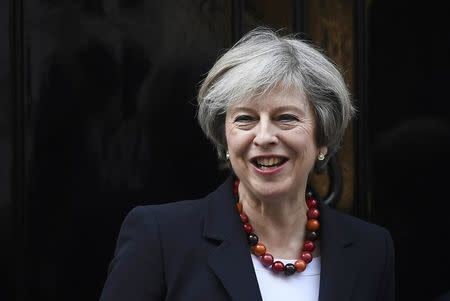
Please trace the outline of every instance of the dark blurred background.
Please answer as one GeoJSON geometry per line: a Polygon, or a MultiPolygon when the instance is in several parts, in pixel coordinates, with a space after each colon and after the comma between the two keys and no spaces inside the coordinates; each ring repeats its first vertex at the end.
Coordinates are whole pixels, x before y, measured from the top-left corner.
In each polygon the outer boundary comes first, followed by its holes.
{"type": "MultiPolygon", "coordinates": [[[[447,11],[439,1],[413,4],[408,1],[297,0],[189,0],[176,1],[128,0],[5,0],[0,3],[0,247],[0,300],[98,300],[122,220],[133,206],[200,197],[213,190],[227,175],[219,169],[213,148],[203,136],[195,118],[195,96],[200,82],[217,57],[244,33],[258,25],[266,25],[289,32],[302,32],[301,36],[318,44],[342,67],[358,107],[358,117],[348,130],[342,150],[337,154],[341,192],[336,208],[385,226],[391,231],[395,241],[398,300],[433,300],[450,289],[447,274],[450,269],[449,230],[447,180],[450,149],[450,112],[447,105],[449,101],[450,39],[447,11]]],[[[329,178],[316,178],[318,189],[327,190],[329,178]]]]}

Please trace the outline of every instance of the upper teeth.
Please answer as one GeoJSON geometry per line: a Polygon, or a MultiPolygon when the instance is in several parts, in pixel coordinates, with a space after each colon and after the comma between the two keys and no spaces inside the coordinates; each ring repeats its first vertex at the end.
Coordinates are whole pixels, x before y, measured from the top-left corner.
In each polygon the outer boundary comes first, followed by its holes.
{"type": "Polygon", "coordinates": [[[271,157],[273,158],[258,158],[256,161],[258,165],[270,166],[273,165],[279,164],[281,162],[281,158],[275,157],[271,157]]]}

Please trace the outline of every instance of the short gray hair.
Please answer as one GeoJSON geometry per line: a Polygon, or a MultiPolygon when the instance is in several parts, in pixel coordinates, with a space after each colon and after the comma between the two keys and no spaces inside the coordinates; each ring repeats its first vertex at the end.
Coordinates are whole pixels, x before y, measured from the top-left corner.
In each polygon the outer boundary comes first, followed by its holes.
{"type": "Polygon", "coordinates": [[[355,110],[351,103],[350,94],[340,72],[333,62],[314,45],[293,35],[282,36],[278,33],[266,27],[258,27],[245,35],[232,47],[221,56],[210,70],[201,85],[198,95],[198,108],[197,117],[200,125],[207,138],[211,140],[217,150],[220,159],[224,159],[227,146],[225,135],[225,118],[227,110],[231,105],[269,93],[275,88],[280,86],[297,90],[306,96],[313,109],[316,119],[316,142],[318,146],[327,146],[330,155],[338,150],[346,128],[353,115],[355,110]]]}

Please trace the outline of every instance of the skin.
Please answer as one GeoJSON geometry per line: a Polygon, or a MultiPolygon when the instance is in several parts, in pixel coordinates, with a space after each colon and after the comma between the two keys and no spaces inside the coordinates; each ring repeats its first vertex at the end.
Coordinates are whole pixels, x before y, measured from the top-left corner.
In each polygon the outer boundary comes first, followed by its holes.
{"type": "MultiPolygon", "coordinates": [[[[315,118],[312,110],[305,96],[297,92],[287,90],[276,89],[261,98],[239,103],[230,107],[227,112],[225,130],[230,162],[235,173],[240,180],[239,194],[243,207],[260,239],[275,258],[296,259],[302,246],[306,219],[305,192],[309,175],[320,152],[326,155],[327,147],[317,147],[314,137],[315,127],[315,118]],[[282,164],[278,166],[264,167],[257,163],[271,164],[270,158],[279,158],[282,164]],[[260,161],[263,157],[267,161],[260,161]]],[[[318,248],[313,255],[318,256],[318,248]]]]}

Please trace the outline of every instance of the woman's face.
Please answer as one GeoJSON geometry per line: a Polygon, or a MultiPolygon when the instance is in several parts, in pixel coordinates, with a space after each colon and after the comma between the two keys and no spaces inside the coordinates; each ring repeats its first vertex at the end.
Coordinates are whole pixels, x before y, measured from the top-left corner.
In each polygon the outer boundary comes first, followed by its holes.
{"type": "Polygon", "coordinates": [[[287,91],[283,92],[275,88],[274,91],[261,98],[241,103],[231,106],[227,112],[225,129],[230,162],[235,173],[241,182],[241,187],[254,198],[260,201],[283,198],[299,198],[305,191],[308,175],[311,170],[320,151],[326,155],[327,147],[317,148],[314,137],[315,125],[314,115],[304,95],[287,91]]]}

